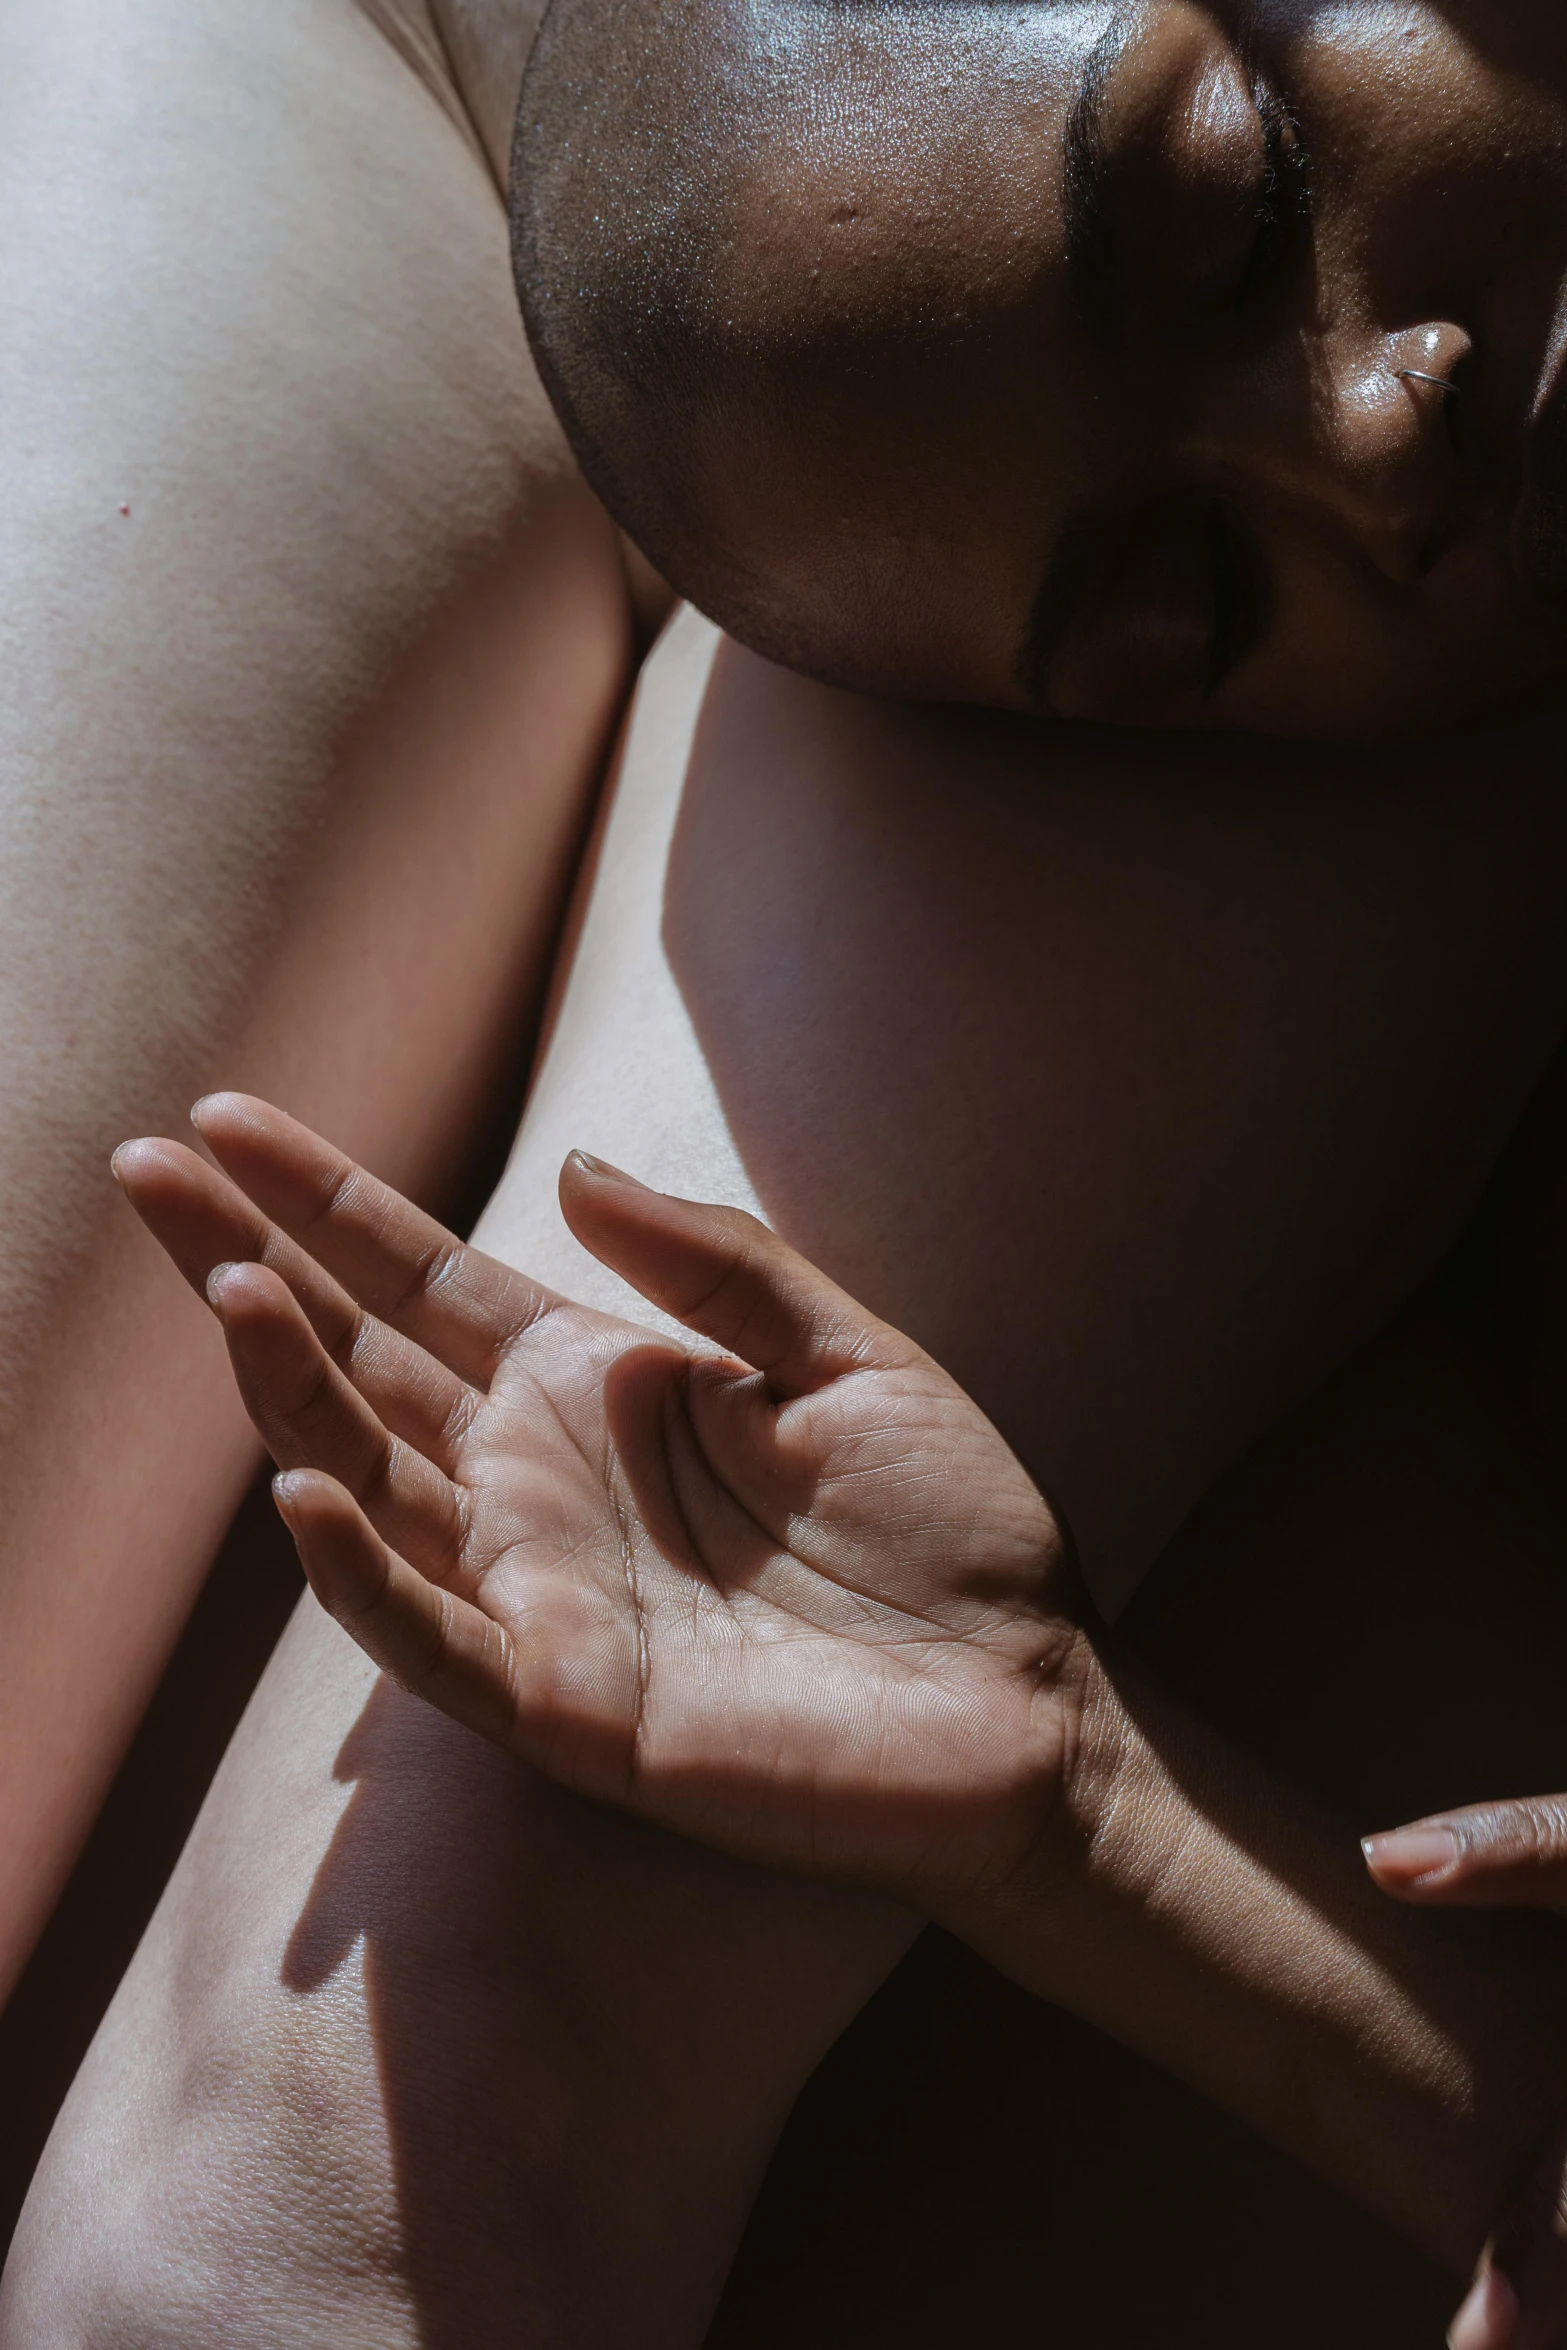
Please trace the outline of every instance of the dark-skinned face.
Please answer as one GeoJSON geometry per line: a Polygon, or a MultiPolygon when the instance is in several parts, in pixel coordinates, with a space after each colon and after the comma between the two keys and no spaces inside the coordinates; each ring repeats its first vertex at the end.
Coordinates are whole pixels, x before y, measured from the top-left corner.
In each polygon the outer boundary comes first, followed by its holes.
{"type": "MultiPolygon", "coordinates": [[[[786,157],[763,156],[737,210],[737,301],[753,300],[782,376],[771,426],[715,452],[725,538],[777,624],[821,671],[864,686],[1128,723],[1241,728],[1335,739],[1428,729],[1551,698],[1567,686],[1567,23],[1559,0],[1282,0],[1272,7],[1155,0],[1144,6],[1007,10],[939,8],[873,18],[829,108],[802,108],[786,157]]],[[[809,87],[810,20],[793,64],[809,87]]]]}

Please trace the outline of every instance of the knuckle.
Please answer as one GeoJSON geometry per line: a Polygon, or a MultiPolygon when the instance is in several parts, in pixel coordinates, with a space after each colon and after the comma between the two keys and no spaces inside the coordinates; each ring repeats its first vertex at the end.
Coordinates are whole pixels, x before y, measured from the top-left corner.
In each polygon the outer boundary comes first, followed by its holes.
{"type": "Polygon", "coordinates": [[[458,1484],[451,1487],[452,1499],[448,1533],[448,1542],[451,1564],[455,1569],[469,1555],[473,1542],[473,1504],[471,1494],[465,1486],[458,1484]]]}
{"type": "Polygon", "coordinates": [[[383,1429],[367,1430],[367,1449],[365,1463],[358,1484],[358,1498],[365,1502],[384,1503],[393,1499],[401,1480],[403,1446],[383,1429]]]}
{"type": "Polygon", "coordinates": [[[334,1153],[329,1169],[323,1173],[317,1204],[305,1222],[304,1230],[313,1231],[350,1211],[359,1173],[355,1162],[334,1153]]]}
{"type": "Polygon", "coordinates": [[[330,1367],[324,1354],[317,1351],[308,1361],[300,1364],[287,1401],[280,1400],[275,1417],[303,1432],[320,1420],[323,1404],[329,1400],[330,1367]]]}
{"type": "Polygon", "coordinates": [[[334,1338],[326,1346],[327,1355],[341,1371],[357,1385],[367,1366],[367,1359],[376,1349],[378,1335],[375,1323],[360,1308],[352,1307],[334,1338]]]}
{"type": "Polygon", "coordinates": [[[748,1304],[746,1285],[747,1258],[744,1240],[734,1238],[727,1242],[721,1260],[690,1299],[677,1309],[687,1318],[698,1323],[715,1318],[728,1319],[726,1309],[736,1301],[744,1314],[748,1304]]]}
{"type": "Polygon", "coordinates": [[[414,1692],[430,1687],[440,1677],[450,1642],[454,1605],[449,1595],[438,1588],[434,1591],[434,1607],[420,1612],[413,1623],[398,1677],[414,1692]]]}
{"type": "Polygon", "coordinates": [[[1495,1806],[1474,1817],[1467,1827],[1465,1841],[1475,1858],[1481,1862],[1500,1863],[1528,1868],[1544,1868],[1559,1865],[1567,1858],[1567,1797],[1528,1798],[1495,1806]]]}
{"type": "Polygon", "coordinates": [[[456,1457],[473,1429],[479,1400],[472,1390],[464,1387],[454,1397],[440,1422],[438,1436],[440,1443],[451,1457],[456,1457]]]}
{"type": "Polygon", "coordinates": [[[461,1255],[461,1244],[443,1236],[427,1245],[412,1260],[407,1279],[399,1291],[387,1317],[394,1320],[419,1301],[430,1298],[448,1282],[461,1255]]]}

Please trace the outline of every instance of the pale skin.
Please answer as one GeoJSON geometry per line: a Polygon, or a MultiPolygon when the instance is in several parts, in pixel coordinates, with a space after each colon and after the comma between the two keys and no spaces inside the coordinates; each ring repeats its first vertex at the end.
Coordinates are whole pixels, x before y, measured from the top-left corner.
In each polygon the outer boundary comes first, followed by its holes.
{"type": "MultiPolygon", "coordinates": [[[[632,657],[632,623],[615,535],[577,481],[525,357],[510,287],[497,168],[448,81],[422,80],[363,11],[335,0],[288,0],[279,8],[72,5],[6,12],[6,199],[0,269],[13,336],[4,441],[3,966],[0,970],[1,1221],[10,1273],[0,1314],[0,1481],[8,1533],[0,1579],[0,1993],[9,1986],[56,1894],[250,1473],[255,1452],[198,1324],[102,1194],[101,1160],[126,1122],[163,1124],[194,1089],[234,1070],[322,1115],[336,1102],[356,1141],[419,1194],[449,1196],[525,1044],[568,876],[632,657]],[[40,1479],[40,1445],[69,1470],[40,1479]]],[[[492,43],[501,149],[512,97],[492,43]]]]}

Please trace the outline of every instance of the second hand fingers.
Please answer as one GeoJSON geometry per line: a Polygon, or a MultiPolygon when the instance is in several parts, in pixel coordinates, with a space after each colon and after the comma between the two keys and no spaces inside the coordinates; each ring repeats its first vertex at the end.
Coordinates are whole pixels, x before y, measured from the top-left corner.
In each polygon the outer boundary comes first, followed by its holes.
{"type": "Polygon", "coordinates": [[[1398,1898],[1430,1905],[1567,1907],[1567,1797],[1556,1795],[1487,1803],[1445,1813],[1366,1839],[1363,1847],[1369,1870],[1382,1889],[1398,1898]]]}
{"type": "Polygon", "coordinates": [[[247,1262],[217,1267],[208,1285],[209,1297],[222,1325],[239,1388],[252,1419],[280,1467],[322,1469],[345,1488],[388,1542],[423,1571],[443,1582],[460,1563],[464,1528],[459,1492],[434,1462],[390,1432],[364,1397],[330,1359],[286,1285],[268,1269],[247,1262]]]}

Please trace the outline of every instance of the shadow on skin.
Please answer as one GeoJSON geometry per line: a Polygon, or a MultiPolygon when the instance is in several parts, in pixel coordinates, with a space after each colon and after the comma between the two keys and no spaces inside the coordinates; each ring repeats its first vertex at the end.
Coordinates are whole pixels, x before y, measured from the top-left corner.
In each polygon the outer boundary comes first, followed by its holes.
{"type": "MultiPolygon", "coordinates": [[[[281,1981],[300,1997],[320,1992],[362,1944],[365,1989],[394,2174],[407,2282],[431,2350],[459,2350],[505,2296],[524,2307],[539,2273],[537,2236],[574,2226],[570,2207],[551,2208],[546,2172],[523,2189],[486,2159],[495,2141],[482,2125],[500,2074],[525,2098],[530,2005],[523,1943],[528,1921],[527,1884],[539,1861],[522,1769],[382,1681],[337,1755],[335,1776],[355,1786],[286,1949],[281,1981]],[[480,1899],[461,1861],[471,1837],[483,1840],[494,1876],[480,1899]],[[509,1958],[519,1979],[508,1985],[509,1958]]],[[[523,2104],[516,2116],[516,2144],[547,2136],[523,2104]]]]}
{"type": "MultiPolygon", "coordinates": [[[[976,1394],[1060,1503],[1113,1590],[1172,1535],[1202,1490],[1397,1306],[1454,1236],[1561,1028],[1560,825],[1540,730],[1389,764],[1258,745],[1093,740],[996,718],[880,708],[807,685],[721,649],[694,746],[666,887],[663,942],[738,1150],[769,1218],[871,1308],[912,1332],[976,1394]]],[[[1204,2340],[1251,2340],[1263,2305],[1271,2341],[1440,2339],[1449,2282],[1174,2084],[959,1959],[924,1950],[852,2031],[798,2110],[749,2235],[715,2339],[725,2344],[1011,2338],[1043,2272],[1100,2339],[1167,2333],[1188,2293],[1204,2340]],[[1147,2202],[1116,2203],[1128,2143],[1165,2149],[1159,2283],[1145,2262],[1147,2202]],[[1097,2165],[1060,2180],[1058,2080],[1097,2165]],[[1020,2240],[994,2224],[1023,2178],[1032,2226],[1020,2240]],[[1055,2246],[1094,2268],[1096,2292],[1061,2278],[1055,2246]],[[1005,2080],[966,2054],[1008,2040],[1005,2080]],[[853,2219],[870,2197],[885,2235],[871,2246],[853,2219]]],[[[1316,1439],[1239,1485],[1228,1548],[1200,1532],[1127,1627],[1167,1669],[1271,1759],[1372,1825],[1393,1792],[1518,1766],[1518,1784],[1554,1783],[1537,1733],[1559,1715],[1531,1668],[1533,1762],[1506,1700],[1490,1722],[1451,1707],[1454,1643],[1490,1660],[1567,1658],[1567,1621],[1536,1547],[1512,1550],[1519,1505],[1494,1462],[1460,1547],[1444,1511],[1463,1445],[1431,1443],[1367,1495],[1368,1543],[1344,1542],[1357,1500],[1357,1420],[1404,1372],[1395,1365],[1323,1405],[1316,1439]],[[1414,1649],[1395,1633],[1446,1533],[1448,1579],[1414,1649]],[[1173,1592],[1199,1587],[1219,1551],[1201,1635],[1182,1640],[1173,1592]],[[1359,1643],[1343,1640],[1390,1541],[1402,1547],[1359,1643]],[[1327,1604],[1298,1639],[1302,1584],[1276,1566],[1273,1545],[1327,1604]],[[1313,1516],[1280,1479],[1284,1464],[1326,1488],[1313,1516]],[[1477,1611],[1473,1547],[1491,1527],[1491,1581],[1477,1611]],[[1410,1685],[1402,1667],[1446,1647],[1446,1670],[1410,1685]]],[[[1469,1457],[1488,1444],[1485,1396],[1464,1395],[1469,1457]]]]}
{"type": "MultiPolygon", "coordinates": [[[[850,701],[723,651],[698,734],[667,882],[664,943],[738,1146],[770,1217],[856,1295],[915,1334],[968,1383],[1063,1499],[1090,1554],[1140,1565],[1229,1461],[1396,1303],[1466,1210],[1559,1025],[1567,816],[1550,770],[1430,763],[1414,781],[1362,762],[1325,784],[1313,763],[1249,746],[1091,750],[1038,728],[850,701]]],[[[1044,2327],[1253,2346],[1262,2309],[1272,2344],[1439,2339],[1452,2283],[1184,2090],[935,1942],[922,1945],[819,2071],[782,2146],[713,2337],[715,2348],[1034,2339],[1044,2327]]],[[[652,1985],[613,2049],[571,2050],[571,2020],[599,2017],[593,1884],[614,1885],[620,1938],[605,1983],[658,1943],[657,1921],[711,1895],[703,1857],[559,1796],[466,1735],[382,1688],[342,1750],[355,1790],[292,1938],[284,1980],[308,1996],[360,1945],[413,2286],[430,2350],[467,2350],[537,2290],[538,2255],[576,2223],[550,2189],[575,2111],[572,2064],[645,2071],[648,2130],[609,2149],[657,2186],[660,2136],[706,2123],[678,2109],[681,2078],[723,2071],[678,2042],[708,2029],[686,1987],[652,1985]],[[498,2145],[529,2149],[528,2176],[492,2160],[498,2145]]],[[[1283,1762],[1304,1776],[1331,1702],[1290,1679],[1299,1591],[1273,1571],[1274,1542],[1300,1497],[1264,1482],[1237,1514],[1223,1573],[1273,1591],[1286,1621],[1242,1614],[1237,1642],[1200,1650],[1211,1679],[1306,1727],[1283,1762]]],[[[756,1905],[754,1978],[788,1977],[788,1918],[810,1891],[784,1882],[776,1911],[756,1905]]],[[[1367,1643],[1352,1703],[1402,1663],[1367,1643]]],[[[1451,1714],[1434,1707],[1427,1728],[1452,1753],[1451,1714]]]]}
{"type": "Polygon", "coordinates": [[[814,687],[725,644],[716,656],[669,859],[663,945],[734,1141],[769,1220],[864,1304],[916,1338],[981,1402],[1063,1511],[1112,1609],[1215,1477],[1405,1299],[1455,1235],[1560,1033],[1567,976],[1567,813],[1539,732],[1422,756],[1414,769],[1269,745],[1117,738],[973,713],[899,709],[814,687]]]}
{"type": "MultiPolygon", "coordinates": [[[[872,2350],[1031,2339],[1058,2328],[1113,2343],[1158,2339],[1254,2350],[1260,2309],[1278,2350],[1314,2350],[1324,2340],[1402,2350],[1438,2339],[1451,2306],[1451,2281],[1179,2083],[1011,1986],[942,1936],[927,1936],[818,2069],[784,2135],[710,2338],[710,2350],[872,2350]]],[[[520,1768],[382,1684],[343,1746],[337,1771],[355,1790],[288,1946],[283,1980],[298,1997],[320,1992],[359,1944],[412,2291],[429,2350],[508,2338],[496,2313],[536,2305],[541,2239],[552,2256],[584,2221],[571,2196],[550,2194],[553,2149],[565,2124],[556,2056],[574,2013],[601,2020],[573,1893],[613,1870],[627,1946],[658,1939],[661,1907],[690,1899],[665,1847],[542,1787],[520,1768]],[[476,1894],[471,1851],[485,1853],[485,1881],[476,1894]]],[[[1224,1573],[1252,1589],[1251,1520],[1239,1512],[1224,1573]]],[[[1281,1694],[1255,1621],[1243,1625],[1266,1703],[1281,1694]]],[[[622,2045],[598,2050],[605,2067],[639,2062],[636,2024],[622,2045]]],[[[659,2099],[680,2070],[659,2052],[647,2087],[659,2099]]],[[[630,2160],[655,2161],[664,2110],[630,2160]]]]}
{"type": "MultiPolygon", "coordinates": [[[[792,2052],[770,2062],[765,2019],[821,1942],[820,1892],[799,1882],[762,1876],[568,1795],[382,1681],[339,1751],[337,1775],[355,1787],[286,1947],[281,1981],[300,2000],[313,1998],[359,1949],[402,2243],[401,2268],[427,2350],[463,2350],[516,2341],[520,2310],[541,2340],[612,2339],[628,2305],[643,2313],[642,2340],[671,2340],[661,2298],[689,2307],[688,2265],[714,2295],[761,2173],[758,2153],[783,2125],[797,2083],[792,2052]],[[756,2003],[691,1998],[690,1951],[705,1942],[704,1926],[756,2003]],[[707,2145],[710,2188],[694,2221],[690,2204],[707,2145]],[[596,2317],[589,2298],[597,2285],[614,2317],[596,2317]],[[567,2280],[552,2308],[552,2278],[567,2280]]],[[[865,1991],[823,1981],[817,2051],[865,1991]]],[[[876,1951],[886,1932],[873,1904],[876,1951]]]]}
{"type": "MultiPolygon", "coordinates": [[[[1325,2341],[1409,2350],[1440,2341],[1452,2308],[1452,2282],[1298,2167],[1151,2065],[1019,1991],[944,1937],[928,1934],[816,2073],[786,2130],[739,2256],[707,2350],[856,2350],[1056,2339],[1309,2350],[1325,2341]]],[[[1125,1629],[1174,1684],[1253,1751],[1365,1822],[1416,1812],[1476,1768],[1495,1786],[1560,1784],[1567,1757],[1560,1698],[1567,1643],[1562,1536],[1477,1367],[1427,1315],[1370,1351],[1221,1487],[1165,1561],[1125,1629]]]]}

